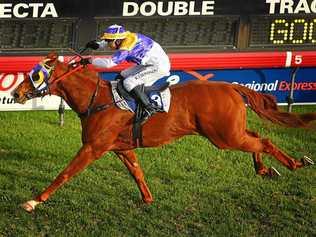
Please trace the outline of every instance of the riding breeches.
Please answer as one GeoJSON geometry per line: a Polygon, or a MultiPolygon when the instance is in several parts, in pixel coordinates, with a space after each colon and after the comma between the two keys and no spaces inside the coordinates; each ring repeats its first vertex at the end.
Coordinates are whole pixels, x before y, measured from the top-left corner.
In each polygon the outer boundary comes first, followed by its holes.
{"type": "Polygon", "coordinates": [[[122,71],[121,74],[125,79],[123,80],[123,84],[126,90],[129,92],[135,88],[136,86],[144,84],[146,86],[150,86],[155,83],[155,82],[161,78],[170,74],[169,71],[163,70],[161,70],[158,66],[152,65],[137,65],[135,66],[122,71]]]}
{"type": "Polygon", "coordinates": [[[168,57],[161,47],[161,46],[156,43],[154,43],[151,49],[147,53],[142,60],[142,63],[140,64],[122,71],[121,74],[124,78],[123,84],[125,88],[128,92],[135,88],[136,86],[144,84],[146,86],[150,86],[156,82],[156,81],[165,76],[170,76],[170,62],[168,57]]]}

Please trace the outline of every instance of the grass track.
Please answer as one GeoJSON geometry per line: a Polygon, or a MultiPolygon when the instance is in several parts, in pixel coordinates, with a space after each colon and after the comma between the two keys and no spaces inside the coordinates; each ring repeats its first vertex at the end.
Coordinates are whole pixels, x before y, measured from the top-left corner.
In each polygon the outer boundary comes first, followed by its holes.
{"type": "MultiPolygon", "coordinates": [[[[112,154],[108,154],[93,164],[86,170],[63,187],[46,203],[39,206],[33,214],[25,213],[19,205],[32,197],[48,185],[71,159],[81,145],[79,120],[74,113],[67,111],[65,128],[57,127],[57,112],[0,112],[0,236],[136,236],[316,236],[316,166],[303,169],[293,172],[289,171],[273,160],[266,157],[264,162],[269,166],[276,166],[283,176],[276,180],[263,179],[255,175],[250,154],[240,152],[218,150],[201,137],[193,136],[184,138],[172,144],[160,148],[137,150],[148,184],[156,200],[150,207],[141,203],[138,189],[124,165],[112,154]]],[[[299,129],[281,128],[260,120],[250,111],[248,123],[250,128],[271,140],[289,154],[297,158],[308,155],[316,160],[316,133],[299,129]]],[[[294,107],[299,112],[316,111],[316,106],[294,107]]]]}

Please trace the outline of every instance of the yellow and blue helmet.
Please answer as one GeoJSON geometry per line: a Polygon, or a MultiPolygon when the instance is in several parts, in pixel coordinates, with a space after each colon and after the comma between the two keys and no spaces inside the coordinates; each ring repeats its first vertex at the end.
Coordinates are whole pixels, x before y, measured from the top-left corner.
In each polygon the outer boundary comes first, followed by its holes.
{"type": "Polygon", "coordinates": [[[123,26],[114,24],[110,26],[106,29],[101,37],[102,40],[110,40],[125,39],[127,36],[129,32],[128,30],[127,32],[123,26]]]}

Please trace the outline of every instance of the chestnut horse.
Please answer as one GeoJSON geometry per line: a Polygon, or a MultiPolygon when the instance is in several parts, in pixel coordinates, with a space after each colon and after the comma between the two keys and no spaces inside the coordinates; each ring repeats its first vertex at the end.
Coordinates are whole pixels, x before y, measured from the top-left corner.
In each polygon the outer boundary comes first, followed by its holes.
{"type": "MultiPolygon", "coordinates": [[[[252,153],[254,161],[256,173],[262,176],[271,176],[275,174],[273,169],[265,167],[260,154],[264,153],[272,156],[289,169],[294,170],[314,162],[308,158],[299,160],[294,159],[282,151],[268,139],[261,138],[256,132],[250,131],[246,128],[246,111],[245,100],[253,111],[263,118],[279,124],[291,127],[308,127],[309,122],[316,120],[316,113],[300,114],[279,112],[275,100],[272,96],[256,92],[243,86],[219,82],[193,81],[171,87],[172,101],[168,113],[157,113],[142,125],[142,147],[157,147],[168,143],[185,135],[198,134],[205,137],[219,149],[232,149],[252,153]]],[[[134,149],[137,147],[132,138],[132,131],[134,114],[130,112],[119,109],[113,102],[110,83],[99,78],[96,72],[82,66],[75,68],[61,62],[57,58],[57,54],[53,52],[46,57],[43,62],[48,68],[53,68],[47,80],[49,91],[42,93],[36,93],[29,77],[26,77],[22,83],[12,93],[18,103],[24,103],[29,99],[50,94],[62,97],[74,111],[80,115],[82,130],[82,147],[70,163],[43,192],[32,200],[23,204],[23,208],[31,213],[37,205],[47,200],[55,191],[88,166],[107,152],[113,151],[125,165],[135,180],[145,203],[153,203],[153,197],[145,181],[143,172],[137,159],[134,149]],[[96,110],[100,105],[105,105],[102,110],[96,110]],[[89,107],[91,112],[87,113],[89,107]],[[98,86],[98,93],[95,92],[98,86]]]]}

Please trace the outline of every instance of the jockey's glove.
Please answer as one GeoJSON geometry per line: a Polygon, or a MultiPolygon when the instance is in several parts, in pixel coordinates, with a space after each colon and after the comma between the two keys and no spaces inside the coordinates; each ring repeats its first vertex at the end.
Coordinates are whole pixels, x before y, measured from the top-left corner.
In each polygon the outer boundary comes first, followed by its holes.
{"type": "Polygon", "coordinates": [[[86,45],[85,47],[88,48],[95,50],[97,50],[100,46],[100,44],[95,40],[91,40],[93,41],[89,41],[86,45]]]}
{"type": "Polygon", "coordinates": [[[84,66],[85,66],[89,64],[91,64],[92,59],[90,58],[82,58],[79,63],[84,66]]]}

